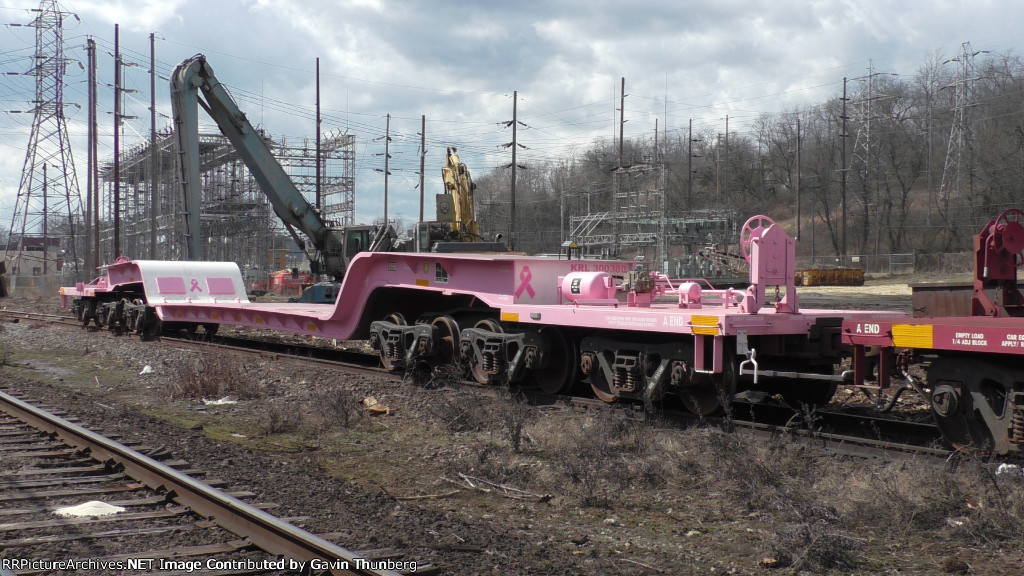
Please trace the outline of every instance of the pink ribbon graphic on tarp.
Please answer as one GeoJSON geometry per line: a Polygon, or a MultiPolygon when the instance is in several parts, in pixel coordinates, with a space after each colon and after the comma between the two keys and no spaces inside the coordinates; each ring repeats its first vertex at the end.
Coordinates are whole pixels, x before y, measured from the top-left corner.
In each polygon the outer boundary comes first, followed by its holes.
{"type": "Polygon", "coordinates": [[[530,284],[532,278],[532,274],[528,266],[524,266],[521,271],[519,276],[521,283],[515,293],[515,298],[520,298],[524,291],[528,294],[530,298],[535,298],[535,293],[530,284]]]}
{"type": "Polygon", "coordinates": [[[194,292],[198,290],[200,292],[204,291],[199,287],[198,279],[192,279],[191,282],[191,287],[190,292],[194,292]]]}

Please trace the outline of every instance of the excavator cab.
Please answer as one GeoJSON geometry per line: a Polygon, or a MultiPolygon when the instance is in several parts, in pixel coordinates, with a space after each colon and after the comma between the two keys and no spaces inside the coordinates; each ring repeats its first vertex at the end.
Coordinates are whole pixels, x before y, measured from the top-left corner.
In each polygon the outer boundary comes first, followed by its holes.
{"type": "Polygon", "coordinates": [[[359,227],[354,229],[350,228],[345,228],[345,249],[346,263],[359,252],[367,250],[370,243],[370,229],[367,227],[359,227]]]}

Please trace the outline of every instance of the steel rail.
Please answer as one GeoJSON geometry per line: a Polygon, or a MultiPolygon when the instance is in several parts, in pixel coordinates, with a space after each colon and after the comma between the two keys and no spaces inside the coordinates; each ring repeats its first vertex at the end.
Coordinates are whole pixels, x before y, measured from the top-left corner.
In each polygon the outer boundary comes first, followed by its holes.
{"type": "Polygon", "coordinates": [[[54,435],[73,448],[85,452],[98,461],[111,463],[123,469],[125,474],[155,490],[168,491],[174,501],[213,521],[226,530],[246,539],[255,546],[269,553],[309,564],[313,560],[338,563],[339,559],[349,567],[332,567],[328,571],[332,575],[383,576],[400,576],[400,572],[360,568],[356,560],[365,560],[346,548],[334,544],[224,493],[136,451],[0,391],[0,401],[5,412],[40,430],[54,435]]]}

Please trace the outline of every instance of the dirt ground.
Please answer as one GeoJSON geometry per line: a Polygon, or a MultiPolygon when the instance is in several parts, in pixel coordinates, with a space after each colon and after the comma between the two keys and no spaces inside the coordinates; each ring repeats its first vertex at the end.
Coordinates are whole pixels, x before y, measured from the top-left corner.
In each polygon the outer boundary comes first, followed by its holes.
{"type": "MultiPolygon", "coordinates": [[[[336,541],[351,549],[392,548],[406,552],[405,558],[435,564],[446,574],[558,575],[663,574],[975,574],[992,576],[1024,573],[1024,474],[997,472],[998,463],[964,458],[946,464],[909,460],[865,462],[823,453],[784,437],[765,441],[698,428],[684,430],[639,421],[622,409],[583,411],[562,407],[530,407],[508,393],[495,399],[458,386],[451,374],[435,373],[426,387],[379,376],[352,376],[285,360],[256,360],[203,354],[184,347],[28,321],[0,325],[0,382],[82,418],[84,424],[152,445],[161,444],[237,489],[257,492],[259,500],[279,503],[279,515],[308,517],[307,530],[348,534],[336,541]]],[[[801,288],[802,302],[844,300],[864,294],[862,290],[801,288]]],[[[0,303],[13,309],[52,310],[57,298],[18,296],[0,303]]],[[[870,280],[897,302],[910,302],[905,279],[870,280]]]]}

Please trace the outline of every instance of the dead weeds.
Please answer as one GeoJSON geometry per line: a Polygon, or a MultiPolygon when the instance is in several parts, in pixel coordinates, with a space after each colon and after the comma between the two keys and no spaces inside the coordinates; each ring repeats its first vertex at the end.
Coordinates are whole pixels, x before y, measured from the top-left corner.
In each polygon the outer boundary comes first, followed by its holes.
{"type": "Polygon", "coordinates": [[[210,353],[202,353],[172,367],[175,377],[170,380],[167,387],[167,393],[171,400],[186,399],[196,400],[205,399],[216,399],[232,396],[236,399],[254,399],[262,396],[258,381],[248,372],[240,359],[230,355],[217,355],[210,353]]]}

